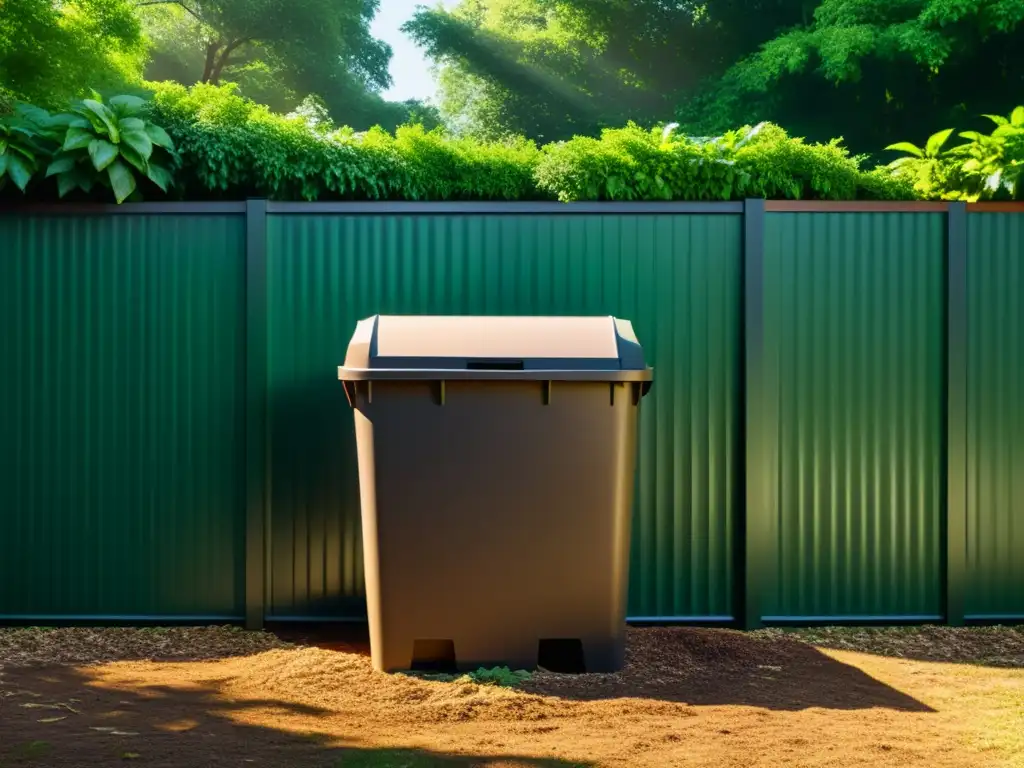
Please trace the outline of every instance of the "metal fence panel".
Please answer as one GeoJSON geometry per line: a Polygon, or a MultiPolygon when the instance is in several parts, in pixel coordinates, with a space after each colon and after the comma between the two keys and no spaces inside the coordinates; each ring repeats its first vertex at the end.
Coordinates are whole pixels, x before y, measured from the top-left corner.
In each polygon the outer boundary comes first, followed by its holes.
{"type": "Polygon", "coordinates": [[[1024,213],[972,213],[968,215],[968,303],[967,532],[967,584],[964,607],[968,618],[1024,618],[1024,263],[1024,213]]]}
{"type": "Polygon", "coordinates": [[[272,443],[269,602],[272,617],[362,616],[362,554],[352,418],[336,375],[356,320],[374,314],[612,314],[633,320],[657,374],[653,394],[643,404],[630,612],[634,616],[728,617],[732,614],[733,528],[738,503],[741,241],[740,215],[312,215],[271,213],[268,226],[270,398],[272,443]]]}
{"type": "Polygon", "coordinates": [[[241,615],[244,526],[244,281],[244,220],[241,216],[117,215],[95,216],[0,216],[0,428],[0,618],[235,617],[241,615]]]}
{"type": "Polygon", "coordinates": [[[924,618],[941,616],[943,476],[945,216],[931,213],[777,213],[767,215],[765,243],[765,343],[779,378],[778,479],[778,516],[769,526],[773,564],[762,601],[765,619],[924,618]]]}

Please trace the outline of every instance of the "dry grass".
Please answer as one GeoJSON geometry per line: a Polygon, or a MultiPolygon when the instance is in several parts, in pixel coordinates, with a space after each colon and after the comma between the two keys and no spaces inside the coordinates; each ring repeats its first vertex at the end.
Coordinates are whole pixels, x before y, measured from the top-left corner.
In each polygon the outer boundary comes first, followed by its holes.
{"type": "Polygon", "coordinates": [[[1024,669],[1020,669],[1021,631],[1004,629],[964,630],[921,628],[913,630],[817,630],[750,633],[693,629],[630,630],[627,668],[617,675],[535,675],[520,690],[374,673],[362,649],[348,645],[290,646],[271,635],[219,629],[150,631],[109,630],[0,633],[0,765],[10,765],[102,766],[135,754],[141,766],[241,765],[420,768],[424,766],[742,766],[920,766],[930,768],[1024,766],[1024,669]],[[46,753],[25,759],[23,751],[46,753]]]}

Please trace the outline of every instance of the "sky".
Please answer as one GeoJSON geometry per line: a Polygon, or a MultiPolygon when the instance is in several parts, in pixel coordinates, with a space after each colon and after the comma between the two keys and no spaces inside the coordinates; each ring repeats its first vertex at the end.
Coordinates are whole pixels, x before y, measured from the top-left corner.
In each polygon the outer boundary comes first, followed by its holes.
{"type": "MultiPolygon", "coordinates": [[[[388,100],[403,101],[409,99],[429,99],[434,95],[436,88],[429,62],[424,58],[423,53],[399,28],[412,17],[418,5],[435,6],[438,0],[381,0],[380,9],[371,27],[374,36],[390,44],[393,50],[390,70],[393,81],[393,86],[382,94],[388,100]]],[[[443,0],[442,4],[448,8],[453,7],[458,0],[443,0]]]]}

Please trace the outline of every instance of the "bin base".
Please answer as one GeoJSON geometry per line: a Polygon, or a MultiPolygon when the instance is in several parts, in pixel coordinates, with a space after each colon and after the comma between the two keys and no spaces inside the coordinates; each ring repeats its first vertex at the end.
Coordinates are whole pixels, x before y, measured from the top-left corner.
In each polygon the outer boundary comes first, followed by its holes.
{"type": "Polygon", "coordinates": [[[470,672],[482,668],[507,667],[513,670],[534,670],[541,668],[554,672],[570,674],[585,673],[609,673],[621,670],[625,658],[621,642],[604,637],[599,639],[557,638],[528,640],[506,646],[506,652],[495,658],[492,648],[486,649],[475,647],[473,642],[460,642],[448,638],[410,639],[391,638],[384,646],[373,650],[373,665],[378,671],[391,672],[415,671],[432,672],[470,672]]]}

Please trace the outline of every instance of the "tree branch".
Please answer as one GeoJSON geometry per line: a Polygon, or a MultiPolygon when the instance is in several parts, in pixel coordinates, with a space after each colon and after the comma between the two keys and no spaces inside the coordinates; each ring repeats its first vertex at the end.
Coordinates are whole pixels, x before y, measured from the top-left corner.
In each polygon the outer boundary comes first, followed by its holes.
{"type": "Polygon", "coordinates": [[[211,42],[207,45],[206,56],[204,67],[204,71],[201,82],[206,83],[210,82],[213,74],[217,54],[221,46],[220,42],[211,42]]]}
{"type": "Polygon", "coordinates": [[[143,0],[135,4],[135,8],[150,6],[172,4],[180,7],[195,18],[198,22],[205,23],[199,14],[180,0],[143,0]]]}
{"type": "Polygon", "coordinates": [[[219,60],[214,67],[209,80],[212,84],[218,85],[224,68],[227,66],[230,55],[236,50],[243,45],[251,41],[249,38],[242,38],[233,41],[227,45],[220,54],[219,60]]]}

